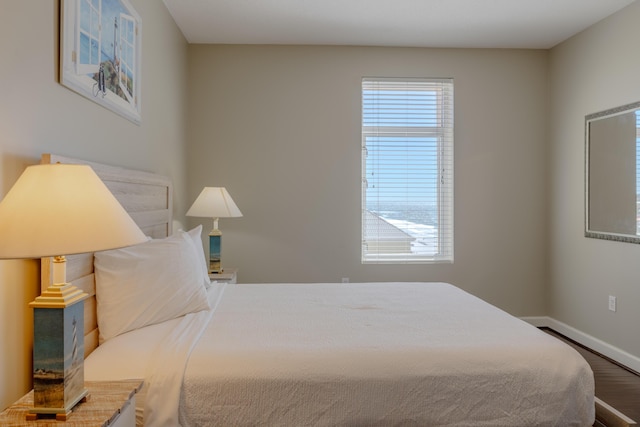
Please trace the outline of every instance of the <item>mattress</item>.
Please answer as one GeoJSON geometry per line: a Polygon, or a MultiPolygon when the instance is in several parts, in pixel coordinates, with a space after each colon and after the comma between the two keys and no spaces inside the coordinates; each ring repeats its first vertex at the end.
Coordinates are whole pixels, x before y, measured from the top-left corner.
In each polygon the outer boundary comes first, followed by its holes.
{"type": "Polygon", "coordinates": [[[146,425],[225,426],[303,426],[412,425],[435,426],[591,426],[594,420],[593,375],[585,360],[571,347],[497,308],[447,283],[353,283],[349,284],[251,284],[227,285],[211,311],[134,331],[105,342],[86,361],[85,376],[87,380],[144,377],[148,386],[138,414],[144,413],[146,425]]]}

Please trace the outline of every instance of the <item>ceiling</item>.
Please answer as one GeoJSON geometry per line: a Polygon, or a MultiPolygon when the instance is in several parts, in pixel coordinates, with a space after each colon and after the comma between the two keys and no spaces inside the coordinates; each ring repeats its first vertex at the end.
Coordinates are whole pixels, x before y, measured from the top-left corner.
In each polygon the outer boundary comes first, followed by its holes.
{"type": "Polygon", "coordinates": [[[239,44],[300,44],[472,48],[535,48],[548,49],[635,1],[631,0],[163,0],[166,6],[189,43],[239,44]]]}

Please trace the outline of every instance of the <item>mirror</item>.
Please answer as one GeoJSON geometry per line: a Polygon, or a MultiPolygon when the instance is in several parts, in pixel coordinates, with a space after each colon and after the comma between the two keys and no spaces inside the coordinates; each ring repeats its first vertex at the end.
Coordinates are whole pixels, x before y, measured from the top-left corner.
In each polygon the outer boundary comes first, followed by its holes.
{"type": "Polygon", "coordinates": [[[640,213],[639,209],[640,173],[640,102],[589,115],[585,117],[586,145],[586,195],[585,236],[590,237],[634,243],[640,243],[640,213]]]}

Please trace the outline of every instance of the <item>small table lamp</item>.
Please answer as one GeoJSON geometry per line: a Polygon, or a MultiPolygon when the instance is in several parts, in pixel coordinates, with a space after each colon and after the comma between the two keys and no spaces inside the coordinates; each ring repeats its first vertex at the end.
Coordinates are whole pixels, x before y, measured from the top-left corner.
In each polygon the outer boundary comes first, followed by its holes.
{"type": "Polygon", "coordinates": [[[146,237],[92,169],[88,165],[50,164],[28,166],[0,204],[0,259],[35,258],[54,256],[53,271],[53,284],[29,305],[34,308],[33,380],[34,388],[34,407],[30,411],[30,420],[40,414],[55,414],[57,419],[65,419],[75,405],[86,396],[87,391],[84,387],[84,300],[88,295],[66,281],[66,255],[98,251],[127,246],[146,241],[146,237]]]}
{"type": "Polygon", "coordinates": [[[208,217],[213,218],[213,229],[209,234],[209,273],[221,273],[223,270],[221,264],[221,232],[218,228],[218,222],[219,218],[232,217],[242,217],[242,214],[227,191],[224,187],[205,187],[185,215],[195,217],[208,217]]]}

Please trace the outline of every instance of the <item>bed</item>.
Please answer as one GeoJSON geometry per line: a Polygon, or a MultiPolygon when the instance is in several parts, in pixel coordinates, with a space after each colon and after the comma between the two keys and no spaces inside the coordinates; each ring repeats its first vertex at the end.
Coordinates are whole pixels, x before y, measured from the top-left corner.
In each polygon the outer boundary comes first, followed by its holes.
{"type": "MultiPolygon", "coordinates": [[[[134,247],[68,258],[68,278],[93,296],[85,308],[86,349],[85,378],[89,380],[144,378],[145,385],[137,400],[137,423],[152,426],[389,426],[396,425],[451,426],[591,426],[595,418],[593,373],[584,359],[571,347],[453,285],[442,283],[372,283],[226,284],[209,282],[199,228],[173,232],[171,225],[171,182],[153,174],[133,172],[132,180],[123,170],[93,163],[93,167],[150,237],[150,241],[134,247]]],[[[82,162],[50,155],[43,162],[82,162]]],[[[47,260],[43,259],[43,286],[48,285],[47,260]]]]}

